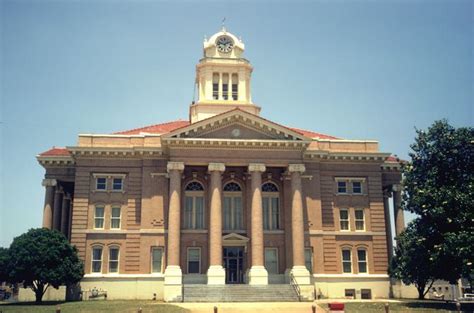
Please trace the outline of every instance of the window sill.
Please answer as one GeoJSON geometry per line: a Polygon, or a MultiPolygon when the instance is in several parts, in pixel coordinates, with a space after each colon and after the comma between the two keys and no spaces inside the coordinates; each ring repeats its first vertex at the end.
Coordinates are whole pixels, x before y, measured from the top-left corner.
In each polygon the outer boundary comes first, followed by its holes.
{"type": "Polygon", "coordinates": [[[279,230],[264,230],[263,233],[266,234],[283,234],[286,232],[283,230],[277,229],[279,230]]]}

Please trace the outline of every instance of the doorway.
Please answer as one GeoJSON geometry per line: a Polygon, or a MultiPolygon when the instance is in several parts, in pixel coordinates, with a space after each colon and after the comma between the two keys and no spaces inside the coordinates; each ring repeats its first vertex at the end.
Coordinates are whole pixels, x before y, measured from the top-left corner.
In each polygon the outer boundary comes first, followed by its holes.
{"type": "Polygon", "coordinates": [[[243,247],[223,247],[223,261],[226,274],[226,284],[240,284],[244,282],[243,277],[243,247]]]}

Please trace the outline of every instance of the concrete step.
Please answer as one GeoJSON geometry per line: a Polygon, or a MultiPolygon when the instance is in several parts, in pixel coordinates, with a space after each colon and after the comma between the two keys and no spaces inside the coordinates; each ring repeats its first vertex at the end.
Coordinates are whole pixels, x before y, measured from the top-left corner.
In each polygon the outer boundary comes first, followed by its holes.
{"type": "Polygon", "coordinates": [[[272,302],[276,301],[283,302],[295,302],[299,300],[296,292],[292,286],[288,284],[274,284],[263,286],[239,285],[224,285],[220,286],[199,284],[194,285],[184,285],[184,302],[272,302]]]}

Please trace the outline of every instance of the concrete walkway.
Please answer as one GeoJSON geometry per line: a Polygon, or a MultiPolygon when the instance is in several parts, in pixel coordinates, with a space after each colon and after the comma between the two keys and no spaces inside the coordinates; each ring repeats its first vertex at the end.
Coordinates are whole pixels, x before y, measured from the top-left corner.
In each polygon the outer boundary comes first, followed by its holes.
{"type": "Polygon", "coordinates": [[[174,303],[176,305],[189,310],[192,313],[212,313],[215,305],[218,309],[218,313],[232,313],[243,312],[272,313],[312,313],[312,307],[313,305],[317,306],[316,311],[318,313],[327,312],[316,305],[318,304],[311,302],[267,302],[269,303],[262,302],[256,303],[242,302],[220,303],[174,303]]]}

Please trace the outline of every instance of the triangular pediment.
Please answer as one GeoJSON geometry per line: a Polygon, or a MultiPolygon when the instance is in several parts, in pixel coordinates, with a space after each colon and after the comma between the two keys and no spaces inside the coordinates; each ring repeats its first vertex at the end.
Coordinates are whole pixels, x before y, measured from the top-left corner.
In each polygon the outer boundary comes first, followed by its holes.
{"type": "Polygon", "coordinates": [[[235,233],[231,233],[222,237],[223,242],[231,242],[235,243],[238,242],[245,243],[249,241],[249,238],[239,234],[235,233]]]}
{"type": "Polygon", "coordinates": [[[288,128],[250,113],[243,111],[239,109],[235,109],[178,129],[163,136],[163,138],[185,138],[190,139],[194,138],[205,139],[218,139],[241,140],[267,140],[290,141],[311,141],[311,139],[300,134],[288,128]]]}

